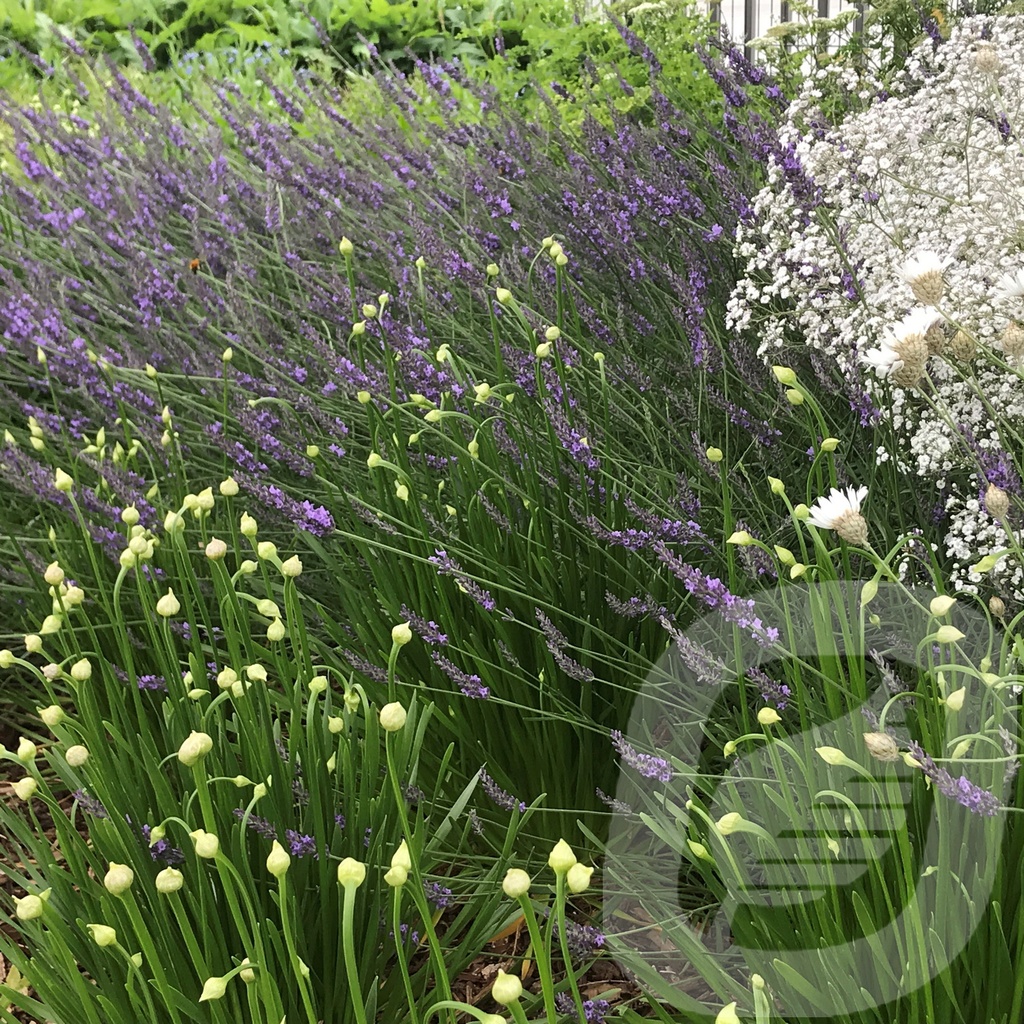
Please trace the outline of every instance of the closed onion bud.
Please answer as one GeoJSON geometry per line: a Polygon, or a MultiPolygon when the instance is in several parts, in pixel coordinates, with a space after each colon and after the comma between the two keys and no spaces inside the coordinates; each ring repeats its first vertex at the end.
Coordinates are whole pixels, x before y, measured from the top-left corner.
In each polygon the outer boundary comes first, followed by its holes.
{"type": "Polygon", "coordinates": [[[155,886],[158,892],[162,894],[170,894],[181,889],[184,882],[184,876],[180,871],[172,867],[167,867],[158,873],[155,880],[155,886]]]}
{"type": "Polygon", "coordinates": [[[586,890],[590,883],[590,879],[594,869],[591,865],[588,867],[578,862],[570,867],[566,875],[566,880],[569,890],[573,893],[581,893],[586,890]]]}
{"type": "Polygon", "coordinates": [[[491,991],[492,998],[501,1005],[508,1005],[519,999],[523,992],[523,987],[519,978],[514,975],[510,975],[499,969],[491,991]]]}
{"type": "Polygon", "coordinates": [[[381,727],[387,732],[396,732],[404,727],[407,717],[406,711],[400,702],[392,702],[382,707],[379,716],[381,727]]]}
{"type": "Polygon", "coordinates": [[[130,888],[134,880],[134,873],[127,865],[110,862],[108,870],[104,877],[103,883],[108,892],[116,896],[120,896],[130,888]]]}
{"type": "Polygon", "coordinates": [[[213,738],[204,732],[192,731],[179,748],[177,755],[180,762],[189,767],[193,766],[209,754],[213,747],[213,738]]]}
{"type": "Polygon", "coordinates": [[[502,888],[505,894],[511,898],[516,899],[527,894],[531,884],[531,878],[525,870],[517,868],[509,868],[502,884],[502,888]]]}

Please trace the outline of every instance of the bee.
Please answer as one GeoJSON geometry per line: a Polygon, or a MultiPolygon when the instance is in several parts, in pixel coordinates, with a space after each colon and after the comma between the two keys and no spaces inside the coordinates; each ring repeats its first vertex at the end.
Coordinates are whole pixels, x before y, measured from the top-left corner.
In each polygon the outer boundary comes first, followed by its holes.
{"type": "Polygon", "coordinates": [[[202,261],[198,258],[195,258],[190,261],[188,265],[190,270],[193,274],[197,273],[200,267],[202,261]]]}

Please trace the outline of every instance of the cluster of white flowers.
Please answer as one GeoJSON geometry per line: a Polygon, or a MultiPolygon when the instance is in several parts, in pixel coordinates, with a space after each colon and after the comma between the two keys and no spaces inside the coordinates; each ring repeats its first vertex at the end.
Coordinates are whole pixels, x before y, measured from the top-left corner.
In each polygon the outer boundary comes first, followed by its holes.
{"type": "MultiPolygon", "coordinates": [[[[746,268],[729,304],[728,326],[756,344],[766,362],[779,363],[781,347],[805,345],[832,358],[847,380],[870,396],[892,431],[876,455],[928,480],[944,498],[948,518],[947,551],[956,564],[954,585],[973,592],[983,580],[967,568],[991,550],[1007,547],[1006,529],[977,498],[987,485],[977,458],[980,450],[1011,465],[1024,407],[1024,275],[1024,17],[966,18],[937,50],[929,40],[912,53],[900,78],[884,93],[880,84],[841,66],[816,72],[790,110],[780,135],[789,159],[776,159],[754,204],[755,219],[737,232],[736,251],[746,268]],[[820,111],[821,100],[846,90],[852,110],[838,126],[829,125],[820,111]]],[[[988,583],[1024,601],[1022,568],[1006,558],[988,583]]]]}

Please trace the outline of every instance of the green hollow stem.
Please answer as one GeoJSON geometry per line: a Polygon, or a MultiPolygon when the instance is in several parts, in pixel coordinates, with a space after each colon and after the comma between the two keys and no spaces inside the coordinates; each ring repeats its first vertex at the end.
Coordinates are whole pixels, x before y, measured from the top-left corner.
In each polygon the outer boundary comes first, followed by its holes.
{"type": "Polygon", "coordinates": [[[358,1024],[367,1024],[365,1003],[362,995],[355,955],[354,938],[354,909],[357,885],[349,883],[344,885],[343,910],[343,942],[344,960],[350,996],[358,1024]]]}

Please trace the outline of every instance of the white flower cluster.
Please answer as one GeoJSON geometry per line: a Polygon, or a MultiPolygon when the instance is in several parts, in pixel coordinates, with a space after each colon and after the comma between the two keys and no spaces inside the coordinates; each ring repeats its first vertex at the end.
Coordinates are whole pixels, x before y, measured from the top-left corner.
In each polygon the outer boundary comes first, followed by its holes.
{"type": "MultiPolygon", "coordinates": [[[[786,154],[771,163],[767,185],[755,199],[753,221],[738,230],[735,250],[746,270],[729,301],[729,328],[756,342],[765,362],[780,362],[779,348],[805,345],[833,359],[852,388],[869,395],[891,429],[877,456],[928,480],[946,495],[947,551],[956,564],[955,585],[974,591],[982,579],[967,569],[989,551],[1007,546],[1006,532],[977,499],[988,483],[980,476],[977,450],[1016,452],[1015,438],[1024,418],[1024,66],[1024,16],[966,18],[937,50],[929,40],[912,53],[897,81],[884,93],[880,84],[842,67],[816,72],[791,108],[780,134],[786,154]],[[851,111],[837,127],[827,123],[819,105],[845,89],[851,111]]],[[[1024,599],[1022,568],[1006,559],[991,580],[1019,601],[1024,599]]]]}

